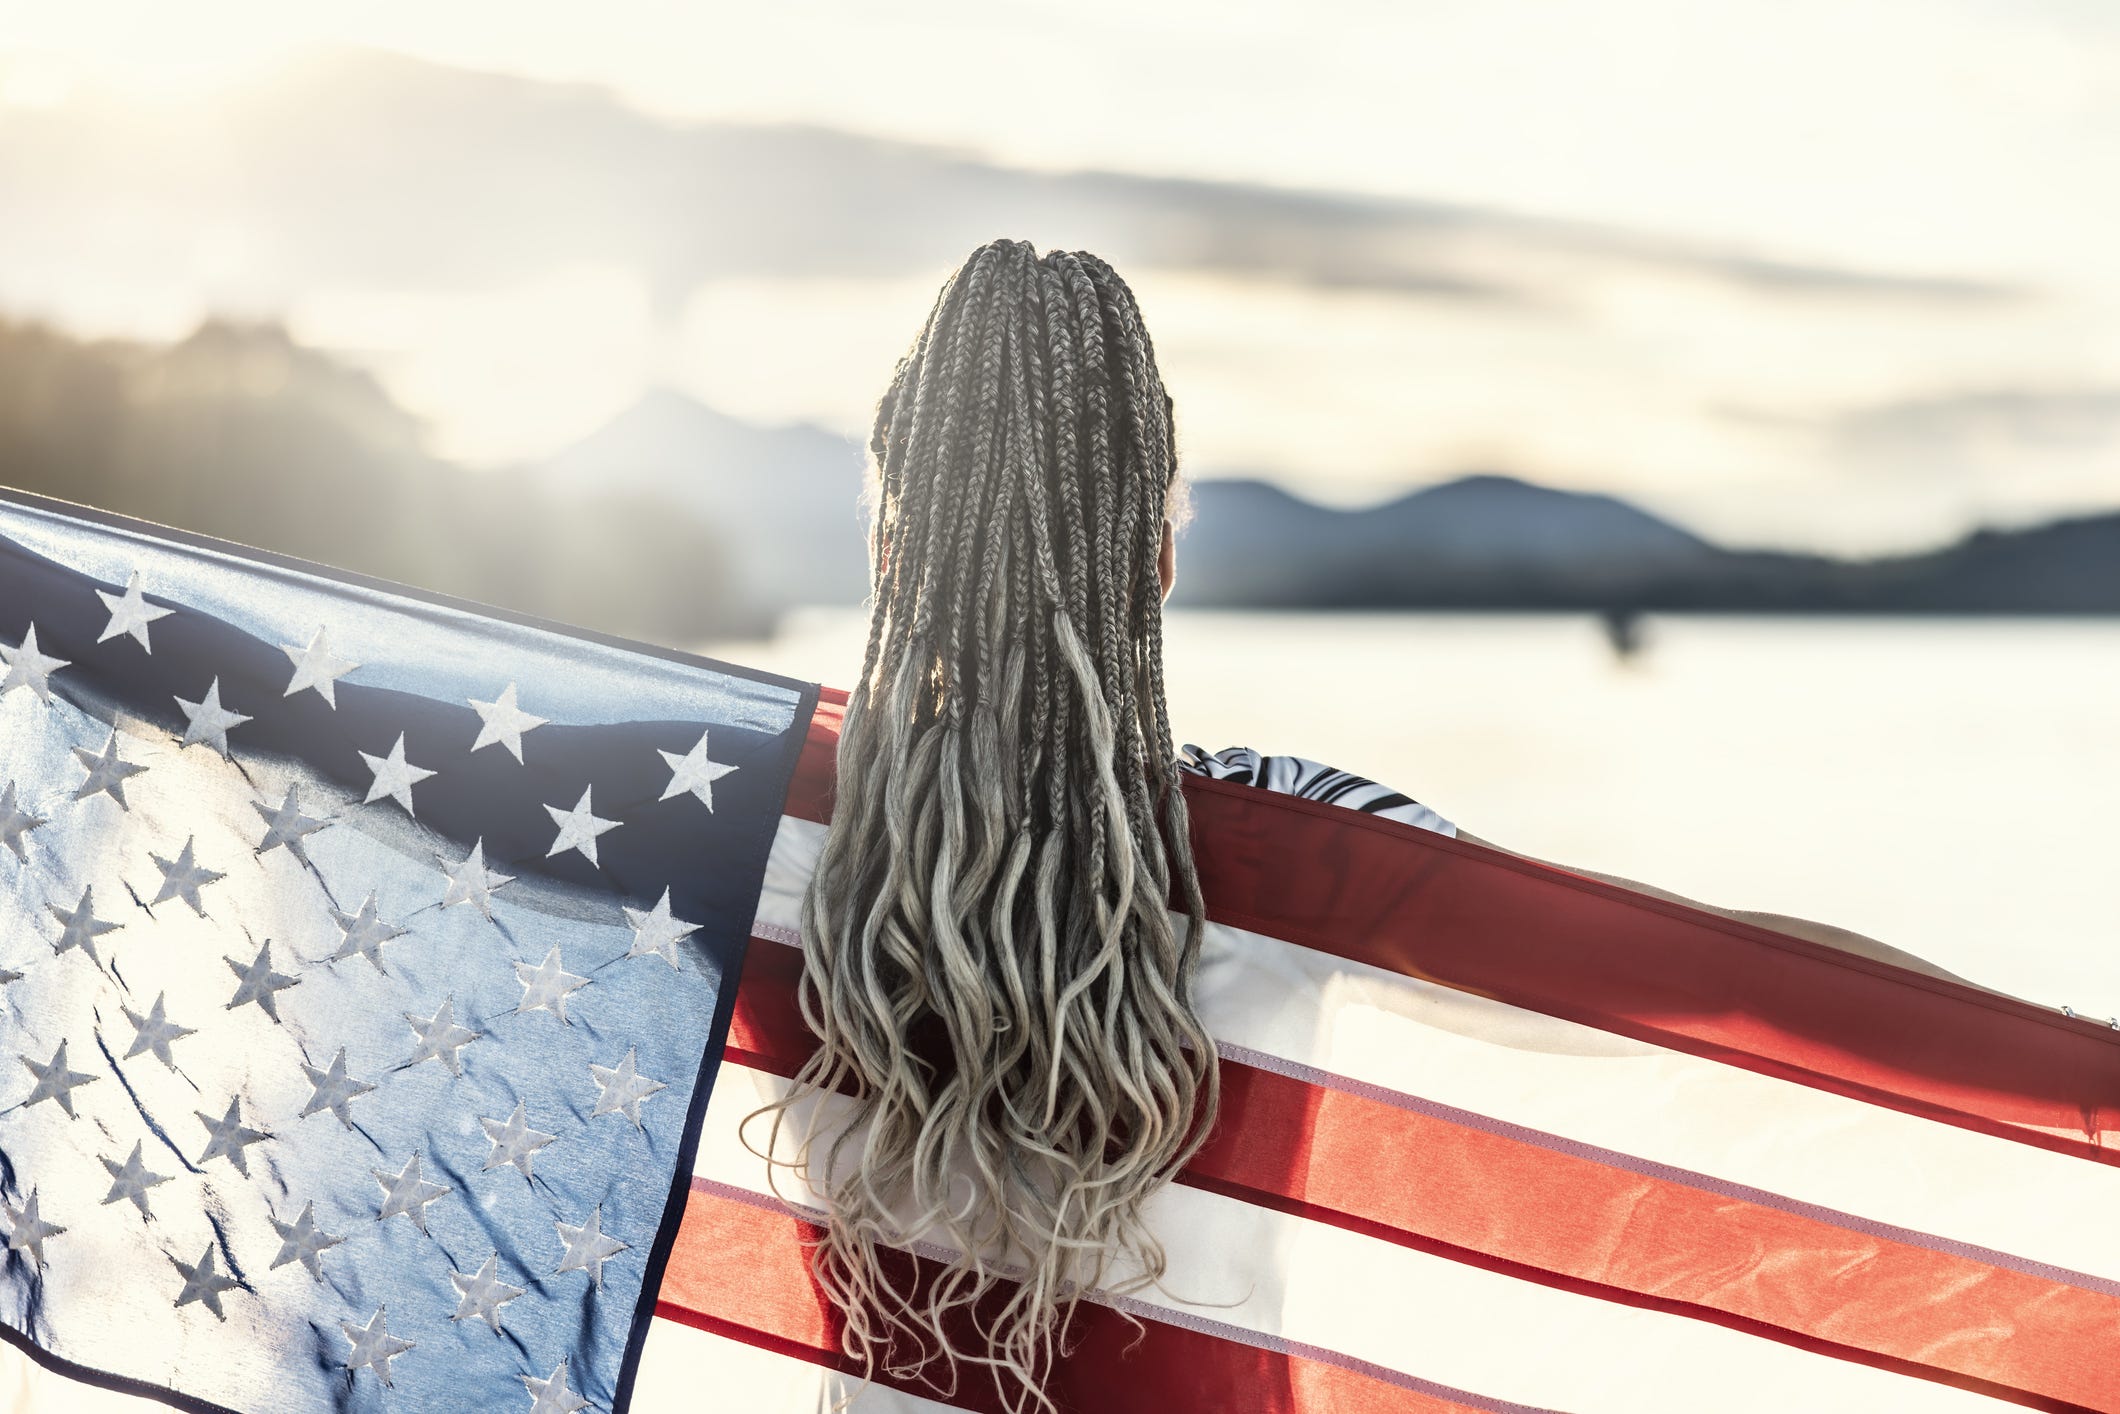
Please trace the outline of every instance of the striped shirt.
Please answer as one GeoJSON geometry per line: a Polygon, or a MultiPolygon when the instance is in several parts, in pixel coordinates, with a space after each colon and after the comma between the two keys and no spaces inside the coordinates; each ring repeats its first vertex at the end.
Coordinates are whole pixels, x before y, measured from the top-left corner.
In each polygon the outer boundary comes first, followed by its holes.
{"type": "Polygon", "coordinates": [[[1263,755],[1251,748],[1233,747],[1209,753],[1192,744],[1183,745],[1179,768],[1220,780],[1231,781],[1332,804],[1407,823],[1454,837],[1458,828],[1434,810],[1371,779],[1333,768],[1306,758],[1283,755],[1263,755]]]}

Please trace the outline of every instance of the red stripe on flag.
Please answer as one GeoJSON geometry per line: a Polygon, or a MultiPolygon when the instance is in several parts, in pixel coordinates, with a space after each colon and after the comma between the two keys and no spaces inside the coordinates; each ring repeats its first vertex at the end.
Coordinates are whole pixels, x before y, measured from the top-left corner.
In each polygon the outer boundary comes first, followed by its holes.
{"type": "Polygon", "coordinates": [[[1211,915],[1226,924],[1537,1012],[1943,1122],[2103,1162],[2120,1162],[2120,1153],[2103,1147],[2104,1118],[2120,1110],[2120,1034],[2015,1001],[1685,907],[1431,832],[1320,804],[1203,778],[1188,778],[1200,877],[1211,915]]]}
{"type": "Polygon", "coordinates": [[[784,814],[821,823],[830,819],[836,767],[836,751],[849,695],[843,690],[820,686],[818,700],[809,725],[807,736],[785,799],[784,814]]]}
{"type": "Polygon", "coordinates": [[[1194,1186],[1564,1289],[1707,1320],[1816,1351],[2046,1407],[2120,1409],[2120,1369],[2084,1358],[2086,1351],[2120,1348],[2120,1298],[1612,1166],[1225,1061],[1225,1121],[1180,1179],[1194,1186]]]}
{"type": "MultiPolygon", "coordinates": [[[[1505,1402],[1474,1398],[1461,1400],[1377,1378],[1344,1366],[1150,1319],[1136,1326],[1112,1308],[1086,1302],[1077,1308],[1071,1357],[1061,1362],[1046,1390],[1063,1409],[1088,1414],[1400,1414],[1536,1414],[1505,1402]]],[[[805,1245],[821,1233],[807,1221],[695,1185],[688,1201],[655,1314],[846,1373],[859,1373],[840,1349],[842,1319],[815,1286],[805,1245]]],[[[1001,1414],[1005,1407],[990,1375],[963,1365],[954,1391],[877,1369],[877,1383],[982,1414],[1001,1414]]],[[[892,1290],[924,1297],[939,1264],[910,1254],[885,1252],[892,1290]]],[[[976,1348],[966,1329],[954,1333],[961,1346],[976,1348]]]]}
{"type": "MultiPolygon", "coordinates": [[[[1751,1201],[1734,1186],[1672,1170],[1604,1161],[1586,1147],[1489,1121],[1472,1125],[1426,1108],[1223,1061],[1223,1111],[1216,1133],[1179,1178],[1188,1185],[1541,1284],[1724,1325],[1807,1349],[2046,1408],[2120,1408],[2120,1367],[2083,1358],[2084,1351],[2120,1348],[2120,1295],[2075,1274],[2044,1275],[2031,1264],[1941,1241],[1897,1240],[1880,1227],[1794,1204],[1751,1201]]],[[[815,1046],[793,1003],[802,957],[796,948],[759,941],[750,947],[732,1018],[729,1059],[772,1073],[791,1076],[815,1046]]]]}
{"type": "MultiPolygon", "coordinates": [[[[1224,924],[1646,1042],[1965,1128],[2107,1163],[2120,1163],[2120,1151],[2102,1145],[2108,1118],[2120,1113],[2120,1031],[1623,889],[1409,825],[1252,787],[1188,775],[1185,779],[1200,877],[1211,917],[1224,924]]],[[[815,717],[786,809],[792,816],[826,822],[842,692],[815,717]]]]}

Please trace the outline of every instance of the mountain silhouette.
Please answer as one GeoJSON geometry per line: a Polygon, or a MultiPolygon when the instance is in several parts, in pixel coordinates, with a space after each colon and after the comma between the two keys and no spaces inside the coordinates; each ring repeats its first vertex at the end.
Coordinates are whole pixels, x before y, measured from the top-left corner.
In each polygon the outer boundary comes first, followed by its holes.
{"type": "Polygon", "coordinates": [[[1875,584],[1873,598],[1885,606],[1906,611],[1982,613],[2120,612],[2120,512],[2062,519],[2016,530],[1982,529],[1941,550],[1875,562],[1868,567],[1875,584]]]}
{"type": "MultiPolygon", "coordinates": [[[[536,464],[474,473],[425,451],[419,426],[371,376],[297,343],[279,326],[210,321],[168,346],[86,341],[0,318],[0,365],[28,395],[0,401],[0,481],[585,626],[678,645],[769,631],[780,612],[806,604],[858,604],[866,594],[862,444],[814,426],[757,427],[669,389],[652,392],[582,442],[536,464]]],[[[1177,604],[1224,608],[1827,611],[1989,613],[2120,613],[2120,513],[2083,516],[2020,529],[1984,530],[1927,553],[1864,561],[1726,549],[1612,496],[1566,491],[1487,472],[1458,478],[1362,510],[1329,509],[1256,479],[1203,479],[1194,486],[1196,513],[1181,542],[1177,604]]]]}
{"type": "Polygon", "coordinates": [[[730,528],[723,537],[731,580],[740,587],[748,611],[767,614],[800,604],[858,603],[867,593],[866,549],[860,504],[865,452],[854,440],[807,425],[765,427],[732,418],[678,391],[657,388],[591,435],[527,470],[543,493],[589,504],[611,495],[663,501],[704,525],[730,528]]]}
{"type": "MultiPolygon", "coordinates": [[[[1476,472],[1358,510],[1321,506],[1264,481],[1247,478],[1204,479],[1192,484],[1194,514],[1180,542],[1176,606],[1261,609],[1638,609],[1803,612],[2120,613],[2120,515],[2092,516],[2023,530],[1985,531],[1926,554],[1871,560],[1727,549],[1614,496],[1541,486],[1507,475],[1476,472]]],[[[867,591],[861,495],[865,451],[857,441],[810,426],[761,427],[726,416],[682,393],[659,389],[578,444],[527,470],[539,492],[591,507],[607,496],[671,508],[672,515],[720,530],[728,572],[746,621],[760,624],[796,605],[860,603],[867,591]]]]}
{"type": "Polygon", "coordinates": [[[1178,604],[1253,607],[1264,603],[1325,607],[1414,602],[1465,596],[1541,597],[1560,592],[1601,603],[1639,592],[1646,583],[1710,566],[1724,553],[1692,533],[1610,496],[1563,491],[1484,472],[1415,491],[1376,506],[1351,510],[1318,506],[1262,481],[1244,479],[1204,480],[1194,487],[1195,516],[1183,543],[1178,604]]]}

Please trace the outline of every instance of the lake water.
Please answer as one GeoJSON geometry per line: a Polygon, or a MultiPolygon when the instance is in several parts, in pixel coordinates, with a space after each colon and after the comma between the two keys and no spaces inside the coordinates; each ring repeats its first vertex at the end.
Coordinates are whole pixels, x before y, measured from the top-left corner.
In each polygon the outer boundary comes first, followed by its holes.
{"type": "MultiPolygon", "coordinates": [[[[1617,661],[1595,619],[1581,615],[1171,613],[1165,637],[1173,715],[1181,741],[1308,755],[1388,782],[1488,840],[1547,859],[1629,877],[1720,905],[1811,917],[1859,930],[1995,988],[2103,1017],[2120,1013],[2120,622],[1649,616],[1637,656],[1617,661]]],[[[854,610],[794,614],[772,641],[714,644],[706,651],[741,663],[843,685],[857,672],[866,621],[854,610]]]]}

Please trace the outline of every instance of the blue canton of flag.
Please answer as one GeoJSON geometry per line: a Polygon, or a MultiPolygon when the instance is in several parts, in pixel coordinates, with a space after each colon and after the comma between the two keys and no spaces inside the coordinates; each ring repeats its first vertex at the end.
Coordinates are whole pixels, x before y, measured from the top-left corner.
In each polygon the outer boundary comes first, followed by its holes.
{"type": "Polygon", "coordinates": [[[0,1333],[61,1373],[191,1409],[622,1411],[677,1218],[772,835],[816,694],[808,685],[525,621],[13,493],[0,498],[0,1076],[0,1333]]]}

